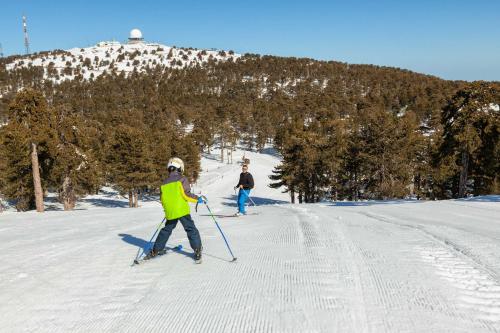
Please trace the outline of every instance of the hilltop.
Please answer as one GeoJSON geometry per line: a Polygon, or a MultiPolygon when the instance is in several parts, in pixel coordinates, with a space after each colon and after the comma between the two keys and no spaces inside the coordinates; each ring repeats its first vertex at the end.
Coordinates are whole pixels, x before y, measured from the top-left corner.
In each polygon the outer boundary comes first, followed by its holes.
{"type": "Polygon", "coordinates": [[[233,61],[242,56],[231,51],[202,50],[202,49],[172,47],[156,43],[123,44],[113,41],[103,41],[94,46],[82,48],[73,48],[65,51],[61,50],[47,51],[25,56],[10,57],[6,62],[6,70],[11,71],[24,68],[39,67],[43,68],[45,77],[56,83],[66,80],[71,80],[80,75],[84,79],[94,78],[106,73],[111,74],[119,74],[123,72],[126,76],[132,71],[143,72],[149,68],[153,68],[157,66],[177,69],[204,65],[209,62],[228,61],[233,61]]]}

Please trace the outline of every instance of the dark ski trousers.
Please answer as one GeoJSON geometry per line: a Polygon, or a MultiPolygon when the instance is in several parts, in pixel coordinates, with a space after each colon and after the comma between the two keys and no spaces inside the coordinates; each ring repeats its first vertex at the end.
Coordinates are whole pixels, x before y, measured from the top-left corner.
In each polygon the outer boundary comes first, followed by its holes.
{"type": "Polygon", "coordinates": [[[192,250],[201,249],[202,244],[199,232],[194,223],[194,222],[189,214],[174,220],[167,220],[165,226],[161,229],[157,238],[154,245],[154,250],[159,251],[163,250],[173,230],[176,226],[179,220],[187,234],[192,250]]]}

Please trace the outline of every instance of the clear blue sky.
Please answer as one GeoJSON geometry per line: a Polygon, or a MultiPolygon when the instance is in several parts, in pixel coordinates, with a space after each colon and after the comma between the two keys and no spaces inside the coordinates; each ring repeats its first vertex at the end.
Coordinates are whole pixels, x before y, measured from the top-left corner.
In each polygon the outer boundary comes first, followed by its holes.
{"type": "Polygon", "coordinates": [[[297,1],[252,0],[248,1],[159,1],[142,0],[138,1],[106,1],[84,0],[48,1],[26,0],[20,1],[0,0],[0,39],[5,55],[24,53],[21,17],[24,13],[27,17],[32,51],[88,46],[102,40],[116,39],[124,42],[133,27],[141,29],[146,40],[172,45],[189,47],[231,49],[240,53],[253,53],[300,57],[400,67],[449,79],[476,80],[500,80],[500,0],[385,0],[321,1],[317,0],[297,1]]]}

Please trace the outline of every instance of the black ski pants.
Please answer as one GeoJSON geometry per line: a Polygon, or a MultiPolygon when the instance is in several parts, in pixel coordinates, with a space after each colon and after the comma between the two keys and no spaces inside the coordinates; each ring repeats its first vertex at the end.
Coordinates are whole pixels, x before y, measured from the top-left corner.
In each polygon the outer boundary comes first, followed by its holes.
{"type": "Polygon", "coordinates": [[[176,226],[179,220],[187,234],[190,244],[190,245],[193,250],[201,249],[201,240],[199,232],[194,223],[194,222],[189,214],[174,220],[167,220],[165,226],[161,229],[157,238],[154,245],[154,250],[157,251],[163,250],[173,230],[176,226]]]}

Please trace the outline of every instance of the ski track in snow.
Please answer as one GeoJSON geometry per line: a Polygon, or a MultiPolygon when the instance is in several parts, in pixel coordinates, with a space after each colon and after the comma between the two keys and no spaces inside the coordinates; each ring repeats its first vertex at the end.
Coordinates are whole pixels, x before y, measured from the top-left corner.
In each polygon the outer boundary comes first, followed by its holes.
{"type": "MultiPolygon", "coordinates": [[[[500,221],[500,206],[499,202],[405,202],[392,204],[342,205],[327,203],[300,205],[287,205],[288,195],[267,187],[267,176],[277,160],[274,156],[245,152],[251,160],[250,169],[256,179],[256,187],[252,194],[260,206],[247,208],[260,214],[218,220],[238,260],[233,263],[222,238],[204,207],[192,215],[201,233],[204,246],[203,264],[195,265],[185,232],[179,224],[166,246],[184,245],[182,251],[170,251],[158,258],[137,266],[130,267],[139,247],[144,247],[162,218],[160,204],[149,202],[139,209],[113,208],[93,208],[86,203],[79,207],[89,209],[71,212],[11,213],[0,215],[0,312],[0,331],[11,332],[358,332],[500,332],[500,221]]],[[[240,165],[220,164],[213,157],[202,160],[203,174],[193,190],[207,195],[213,213],[229,214],[235,211],[233,187],[237,180],[240,165]]]]}
{"type": "Polygon", "coordinates": [[[475,256],[471,255],[457,244],[447,239],[436,235],[426,230],[422,227],[399,223],[389,218],[369,213],[362,213],[367,217],[375,219],[381,222],[397,225],[404,229],[408,229],[420,234],[425,239],[419,239],[419,235],[412,235],[419,242],[414,248],[415,252],[420,253],[421,259],[424,263],[432,265],[435,270],[435,275],[445,281],[454,289],[457,309],[453,310],[461,317],[472,322],[476,321],[482,325],[481,329],[494,330],[500,329],[500,284],[497,273],[479,261],[475,256]],[[468,311],[460,311],[460,307],[465,309],[468,311]]]}

